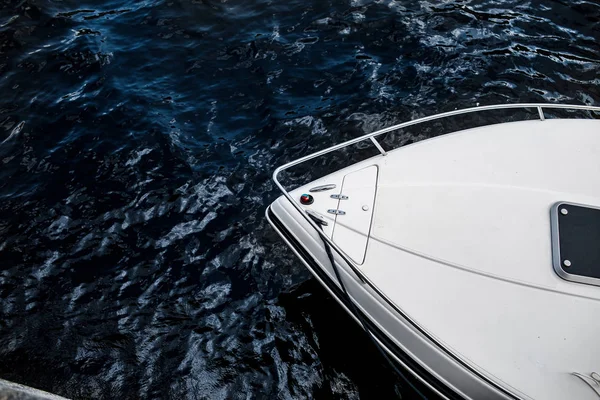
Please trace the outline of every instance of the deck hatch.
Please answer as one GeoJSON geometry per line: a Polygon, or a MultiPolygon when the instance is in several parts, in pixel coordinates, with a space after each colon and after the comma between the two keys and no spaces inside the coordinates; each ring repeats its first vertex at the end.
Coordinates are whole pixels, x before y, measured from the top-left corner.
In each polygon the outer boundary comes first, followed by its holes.
{"type": "Polygon", "coordinates": [[[564,279],[577,282],[591,284],[600,286],[600,209],[595,207],[571,203],[561,202],[552,207],[551,220],[552,226],[553,258],[554,269],[564,279]]]}
{"type": "Polygon", "coordinates": [[[328,212],[337,214],[333,230],[332,239],[356,264],[363,264],[365,258],[370,231],[377,183],[378,167],[374,165],[349,173],[344,176],[340,194],[338,210],[328,210],[328,212]]]}

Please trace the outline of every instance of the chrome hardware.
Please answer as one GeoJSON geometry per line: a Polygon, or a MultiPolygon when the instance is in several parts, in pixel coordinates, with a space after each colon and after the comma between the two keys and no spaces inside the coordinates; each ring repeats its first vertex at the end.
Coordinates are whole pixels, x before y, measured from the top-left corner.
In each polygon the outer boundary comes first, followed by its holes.
{"type": "Polygon", "coordinates": [[[328,221],[325,218],[325,217],[318,213],[312,210],[306,209],[305,212],[317,223],[323,226],[327,226],[328,225],[328,221]]]}
{"type": "Polygon", "coordinates": [[[324,184],[326,185],[322,185],[314,187],[310,189],[309,188],[309,192],[320,192],[330,190],[336,188],[336,185],[334,184],[324,184]]]}
{"type": "Polygon", "coordinates": [[[382,147],[376,139],[372,136],[370,138],[371,141],[384,157],[385,155],[386,157],[387,153],[382,147]]]}
{"type": "Polygon", "coordinates": [[[579,378],[585,382],[592,390],[594,390],[597,395],[600,396],[600,374],[596,373],[597,372],[592,372],[589,376],[574,372],[571,374],[579,378]]]}
{"type": "Polygon", "coordinates": [[[345,195],[339,194],[333,194],[329,196],[333,199],[344,200],[350,199],[349,198],[349,197],[345,195]]]}
{"type": "Polygon", "coordinates": [[[544,121],[545,120],[545,116],[541,106],[538,106],[537,108],[539,116],[541,121],[544,121]]]}
{"type": "Polygon", "coordinates": [[[328,209],[327,212],[331,214],[338,215],[345,215],[346,213],[346,212],[341,210],[335,209],[328,209]]]}

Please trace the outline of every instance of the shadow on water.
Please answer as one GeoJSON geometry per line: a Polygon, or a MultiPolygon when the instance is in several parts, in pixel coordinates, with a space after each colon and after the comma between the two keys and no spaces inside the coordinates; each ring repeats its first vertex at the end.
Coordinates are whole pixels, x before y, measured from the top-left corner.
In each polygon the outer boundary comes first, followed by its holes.
{"type": "MultiPolygon", "coordinates": [[[[591,2],[389,1],[160,1],[0,1],[0,367],[0,377],[74,398],[414,398],[414,394],[377,353],[367,338],[313,279],[264,221],[264,208],[279,195],[269,177],[277,165],[343,140],[413,118],[467,106],[522,101],[597,104],[600,99],[598,72],[600,6],[591,2]]],[[[386,138],[388,145],[407,143],[439,134],[436,125],[422,132],[396,132],[386,138]]],[[[338,154],[312,171],[316,174],[357,154],[338,154]]],[[[308,179],[311,173],[304,171],[293,179],[308,179]]]]}

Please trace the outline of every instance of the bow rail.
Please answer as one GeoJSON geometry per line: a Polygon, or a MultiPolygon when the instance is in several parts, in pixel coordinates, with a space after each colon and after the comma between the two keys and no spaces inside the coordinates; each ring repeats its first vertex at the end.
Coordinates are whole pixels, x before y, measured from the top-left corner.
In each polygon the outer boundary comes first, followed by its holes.
{"type": "Polygon", "coordinates": [[[474,107],[446,112],[424,117],[385,128],[347,141],[316,152],[285,164],[275,169],[273,176],[273,180],[284,195],[311,226],[317,231],[320,236],[348,265],[357,276],[361,282],[367,283],[388,301],[390,300],[375,287],[353,261],[328,237],[323,232],[302,208],[300,204],[292,198],[290,194],[281,183],[278,178],[281,172],[292,167],[310,160],[366,140],[370,140],[380,153],[380,156],[386,156],[387,152],[383,148],[377,140],[376,137],[389,132],[427,122],[459,115],[493,110],[510,109],[537,109],[540,122],[545,120],[544,109],[557,109],[580,110],[596,112],[600,113],[600,107],[564,104],[526,103],[517,103],[515,104],[502,104],[474,107]]]}

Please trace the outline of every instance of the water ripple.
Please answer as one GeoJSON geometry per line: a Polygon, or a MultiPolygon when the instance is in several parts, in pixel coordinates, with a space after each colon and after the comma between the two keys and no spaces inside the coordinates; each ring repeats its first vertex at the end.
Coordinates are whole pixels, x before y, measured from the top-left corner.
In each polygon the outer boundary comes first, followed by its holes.
{"type": "MultiPolygon", "coordinates": [[[[599,104],[600,5],[584,0],[551,3],[485,0],[451,1],[349,0],[323,2],[155,0],[98,2],[65,0],[58,2],[0,0],[0,232],[0,377],[76,398],[371,398],[414,397],[414,393],[387,365],[357,326],[319,286],[264,221],[264,208],[278,196],[270,177],[274,167],[323,147],[408,119],[477,104],[542,101],[599,104]]],[[[287,176],[296,184],[360,156],[345,152],[287,176]]],[[[409,143],[438,134],[435,129],[391,133],[384,139],[387,145],[409,143]]]]}

